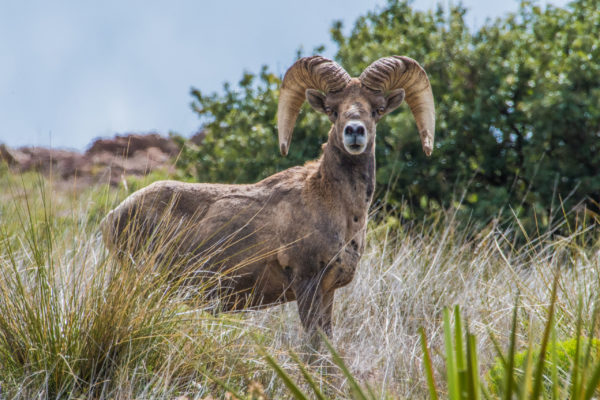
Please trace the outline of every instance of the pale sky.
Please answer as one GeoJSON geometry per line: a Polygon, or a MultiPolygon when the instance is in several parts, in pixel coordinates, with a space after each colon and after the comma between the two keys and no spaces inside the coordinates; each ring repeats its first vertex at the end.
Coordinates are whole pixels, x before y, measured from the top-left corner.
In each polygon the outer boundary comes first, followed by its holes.
{"type": "MultiPolygon", "coordinates": [[[[198,117],[190,108],[190,87],[197,87],[204,93],[220,91],[224,82],[238,83],[244,71],[257,72],[264,63],[280,75],[293,63],[297,49],[302,46],[306,55],[315,47],[324,43],[326,49],[323,55],[333,57],[337,49],[330,39],[329,30],[334,20],[342,20],[347,33],[356,18],[370,10],[381,8],[386,2],[382,0],[314,0],[292,1],[277,0],[231,1],[178,0],[174,1],[139,1],[107,0],[96,2],[78,1],[0,0],[0,142],[13,147],[32,145],[85,149],[94,138],[111,136],[117,133],[157,131],[166,134],[171,130],[188,137],[201,125],[198,117]]],[[[481,26],[486,20],[517,9],[518,0],[466,0],[462,2],[469,10],[466,19],[471,27],[481,26]]],[[[413,6],[422,11],[436,6],[436,0],[415,0],[413,6]]],[[[567,0],[551,0],[537,3],[564,6],[567,0]]]]}

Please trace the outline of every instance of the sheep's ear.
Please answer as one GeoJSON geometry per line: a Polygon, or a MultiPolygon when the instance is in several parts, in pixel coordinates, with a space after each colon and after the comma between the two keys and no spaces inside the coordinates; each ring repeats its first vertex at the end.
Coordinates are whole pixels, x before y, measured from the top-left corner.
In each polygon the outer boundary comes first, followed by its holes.
{"type": "Polygon", "coordinates": [[[385,109],[384,114],[387,114],[393,111],[400,106],[403,101],[405,97],[405,90],[401,88],[391,91],[386,100],[387,103],[385,109]]]}
{"type": "Polygon", "coordinates": [[[305,92],[306,100],[311,106],[314,110],[326,114],[325,107],[325,102],[326,96],[319,91],[314,89],[307,89],[305,92]]]}

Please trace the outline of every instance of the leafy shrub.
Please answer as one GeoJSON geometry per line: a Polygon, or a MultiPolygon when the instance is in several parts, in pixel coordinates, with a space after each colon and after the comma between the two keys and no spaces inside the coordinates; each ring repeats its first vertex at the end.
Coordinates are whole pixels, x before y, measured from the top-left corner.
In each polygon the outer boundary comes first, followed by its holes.
{"type": "MultiPolygon", "coordinates": [[[[436,101],[437,122],[435,151],[429,160],[422,153],[415,124],[407,106],[385,118],[378,126],[377,147],[377,196],[391,207],[399,207],[407,200],[414,215],[423,215],[434,209],[447,209],[465,195],[461,206],[462,214],[484,224],[497,217],[515,213],[529,232],[550,227],[556,218],[582,201],[595,211],[600,200],[600,179],[596,176],[600,166],[600,63],[596,62],[600,57],[600,0],[577,0],[562,8],[550,6],[543,10],[532,2],[522,2],[518,12],[484,24],[479,30],[471,31],[465,23],[466,9],[460,6],[450,7],[449,11],[423,12],[412,9],[407,1],[390,1],[387,5],[358,19],[347,36],[340,21],[332,27],[332,37],[340,48],[335,58],[353,76],[358,76],[369,63],[383,56],[395,54],[407,55],[419,61],[428,72],[436,101]]],[[[239,183],[254,182],[277,171],[317,157],[330,125],[326,118],[305,106],[299,116],[288,158],[279,156],[275,126],[279,79],[265,67],[258,75],[246,73],[236,88],[226,83],[223,93],[207,95],[193,88],[193,108],[201,117],[206,135],[203,145],[188,147],[181,157],[181,169],[202,181],[239,183]]]]}
{"type": "MultiPolygon", "coordinates": [[[[567,390],[570,376],[576,357],[578,343],[576,338],[572,338],[567,340],[554,342],[549,343],[546,352],[543,374],[545,384],[544,387],[545,394],[550,397],[552,390],[552,364],[553,351],[556,361],[556,369],[558,373],[558,382],[556,382],[563,391],[567,390]]],[[[487,382],[490,393],[500,396],[502,394],[503,386],[505,381],[506,369],[503,363],[500,359],[496,359],[495,365],[491,368],[486,377],[487,382]]],[[[514,377],[520,387],[523,383],[524,377],[524,373],[529,355],[527,350],[515,354],[514,361],[514,377]]],[[[590,359],[589,361],[592,366],[600,361],[600,340],[594,338],[591,340],[590,359]]],[[[580,357],[585,357],[590,340],[585,337],[580,337],[579,345],[584,347],[579,349],[580,357]]],[[[540,351],[539,347],[532,352],[532,359],[535,360],[539,359],[540,351]]]]}

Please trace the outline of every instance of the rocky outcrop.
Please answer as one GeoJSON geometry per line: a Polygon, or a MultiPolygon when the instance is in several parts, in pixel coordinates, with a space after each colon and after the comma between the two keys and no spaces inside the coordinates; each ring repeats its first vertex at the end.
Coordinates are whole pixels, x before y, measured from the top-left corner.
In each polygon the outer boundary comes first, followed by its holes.
{"type": "Polygon", "coordinates": [[[13,151],[3,144],[0,144],[0,163],[5,163],[9,165],[14,165],[16,162],[15,154],[14,151],[13,151]]]}
{"type": "Polygon", "coordinates": [[[189,141],[194,144],[199,146],[200,145],[202,144],[207,134],[205,130],[202,129],[198,131],[195,134],[190,137],[189,141]]]}
{"type": "Polygon", "coordinates": [[[176,156],[180,149],[172,140],[155,133],[142,135],[140,134],[132,134],[106,139],[96,139],[85,153],[87,155],[95,155],[103,153],[109,153],[120,156],[124,158],[135,155],[137,153],[144,152],[153,148],[157,151],[170,157],[176,156]]]}
{"type": "Polygon", "coordinates": [[[0,162],[8,165],[11,170],[16,172],[35,171],[65,180],[76,178],[86,183],[108,182],[113,185],[117,185],[128,175],[142,176],[158,168],[173,170],[173,160],[180,150],[174,141],[155,133],[149,134],[129,134],[106,139],[96,139],[83,154],[75,151],[37,147],[23,147],[16,149],[12,149],[0,144],[0,162]]]}

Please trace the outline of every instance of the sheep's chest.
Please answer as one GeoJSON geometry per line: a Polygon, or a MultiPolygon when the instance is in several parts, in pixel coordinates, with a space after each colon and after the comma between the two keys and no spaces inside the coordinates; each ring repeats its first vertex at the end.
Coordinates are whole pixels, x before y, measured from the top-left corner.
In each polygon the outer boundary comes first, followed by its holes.
{"type": "MultiPolygon", "coordinates": [[[[349,169],[334,179],[321,180],[305,187],[301,193],[292,193],[279,203],[277,209],[278,220],[277,229],[279,234],[278,241],[282,250],[278,251],[277,261],[285,271],[288,266],[295,276],[302,280],[319,279],[326,288],[337,288],[348,284],[352,279],[365,247],[366,225],[368,209],[371,200],[374,185],[373,162],[369,162],[363,169],[368,172],[357,172],[349,169]]],[[[323,177],[325,173],[313,175],[323,177]]]]}
{"type": "Polygon", "coordinates": [[[342,287],[351,281],[364,249],[366,216],[360,216],[356,219],[354,215],[349,216],[341,215],[339,217],[322,215],[318,218],[310,218],[312,223],[304,226],[312,226],[311,231],[303,233],[301,240],[296,245],[289,248],[284,256],[280,258],[280,262],[287,263],[291,265],[298,276],[304,279],[310,279],[316,277],[321,277],[323,285],[330,288],[342,287]]]}
{"type": "Polygon", "coordinates": [[[328,261],[327,270],[323,280],[324,287],[338,288],[349,284],[353,278],[357,267],[364,250],[365,239],[366,235],[366,216],[361,215],[357,216],[356,213],[352,213],[346,217],[346,224],[340,224],[337,230],[333,230],[329,235],[331,239],[331,245],[321,256],[328,261]]]}

